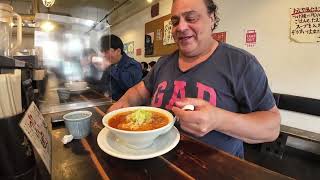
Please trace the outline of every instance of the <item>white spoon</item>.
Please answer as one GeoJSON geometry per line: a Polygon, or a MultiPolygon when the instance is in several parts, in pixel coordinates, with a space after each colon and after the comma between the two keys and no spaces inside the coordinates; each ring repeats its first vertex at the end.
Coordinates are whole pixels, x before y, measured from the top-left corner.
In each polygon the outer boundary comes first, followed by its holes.
{"type": "MultiPolygon", "coordinates": [[[[190,104],[186,105],[181,108],[186,111],[194,111],[195,110],[195,106],[190,104]]],[[[174,119],[175,121],[179,122],[179,118],[175,116],[174,119]]]]}
{"type": "Polygon", "coordinates": [[[186,111],[194,111],[195,108],[194,105],[188,104],[189,105],[185,105],[182,109],[186,111]]]}

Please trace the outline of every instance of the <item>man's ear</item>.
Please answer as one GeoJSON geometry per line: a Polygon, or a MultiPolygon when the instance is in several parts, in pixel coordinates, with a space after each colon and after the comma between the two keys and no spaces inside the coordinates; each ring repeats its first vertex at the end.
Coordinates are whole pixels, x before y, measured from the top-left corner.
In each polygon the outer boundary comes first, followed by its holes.
{"type": "Polygon", "coordinates": [[[213,31],[215,27],[215,18],[213,12],[210,16],[211,24],[211,31],[213,31]]]}
{"type": "Polygon", "coordinates": [[[116,49],[117,54],[121,55],[121,49],[119,48],[116,49]]]}

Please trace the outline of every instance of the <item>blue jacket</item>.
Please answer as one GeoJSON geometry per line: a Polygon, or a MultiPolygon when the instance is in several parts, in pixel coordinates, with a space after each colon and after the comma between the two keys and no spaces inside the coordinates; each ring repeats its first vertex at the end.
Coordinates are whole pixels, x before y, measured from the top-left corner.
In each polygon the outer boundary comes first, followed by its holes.
{"type": "Polygon", "coordinates": [[[113,100],[118,100],[120,99],[122,95],[124,95],[127,90],[142,80],[142,68],[139,62],[138,62],[124,53],[121,58],[119,62],[116,64],[112,65],[107,69],[104,72],[101,80],[104,85],[104,91],[109,93],[111,96],[113,100]]]}

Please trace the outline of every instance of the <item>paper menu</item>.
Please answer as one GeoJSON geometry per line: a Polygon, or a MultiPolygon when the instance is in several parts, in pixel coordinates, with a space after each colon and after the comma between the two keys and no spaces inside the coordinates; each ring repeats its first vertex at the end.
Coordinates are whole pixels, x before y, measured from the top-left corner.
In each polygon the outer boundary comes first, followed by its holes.
{"type": "Polygon", "coordinates": [[[51,173],[51,138],[48,127],[47,123],[46,123],[44,118],[34,102],[32,102],[25,114],[20,123],[20,126],[40,156],[44,163],[49,173],[51,173]]]}
{"type": "Polygon", "coordinates": [[[163,41],[163,45],[165,45],[174,44],[175,42],[174,40],[171,32],[173,27],[171,20],[170,19],[166,21],[164,21],[164,30],[163,41]]]}

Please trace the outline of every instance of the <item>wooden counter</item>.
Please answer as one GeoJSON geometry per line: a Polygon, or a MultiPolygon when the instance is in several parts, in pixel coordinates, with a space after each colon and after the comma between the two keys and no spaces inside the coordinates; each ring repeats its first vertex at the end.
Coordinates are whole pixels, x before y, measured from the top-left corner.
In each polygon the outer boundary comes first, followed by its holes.
{"type": "MultiPolygon", "coordinates": [[[[74,180],[89,179],[174,179],[176,180],[183,179],[255,179],[263,180],[292,179],[288,177],[266,169],[241,159],[239,159],[221,151],[208,146],[181,132],[181,140],[175,148],[166,154],[151,159],[134,161],[115,158],[107,154],[100,149],[97,143],[97,135],[104,127],[101,121],[107,106],[94,107],[86,108],[85,109],[93,112],[91,127],[92,133],[87,137],[81,140],[74,140],[67,145],[63,145],[60,140],[66,133],[63,123],[52,128],[52,179],[56,180],[61,179],[76,179],[74,180]]],[[[49,121],[53,118],[61,118],[66,112],[60,112],[58,113],[45,114],[45,118],[49,121]]]]}

